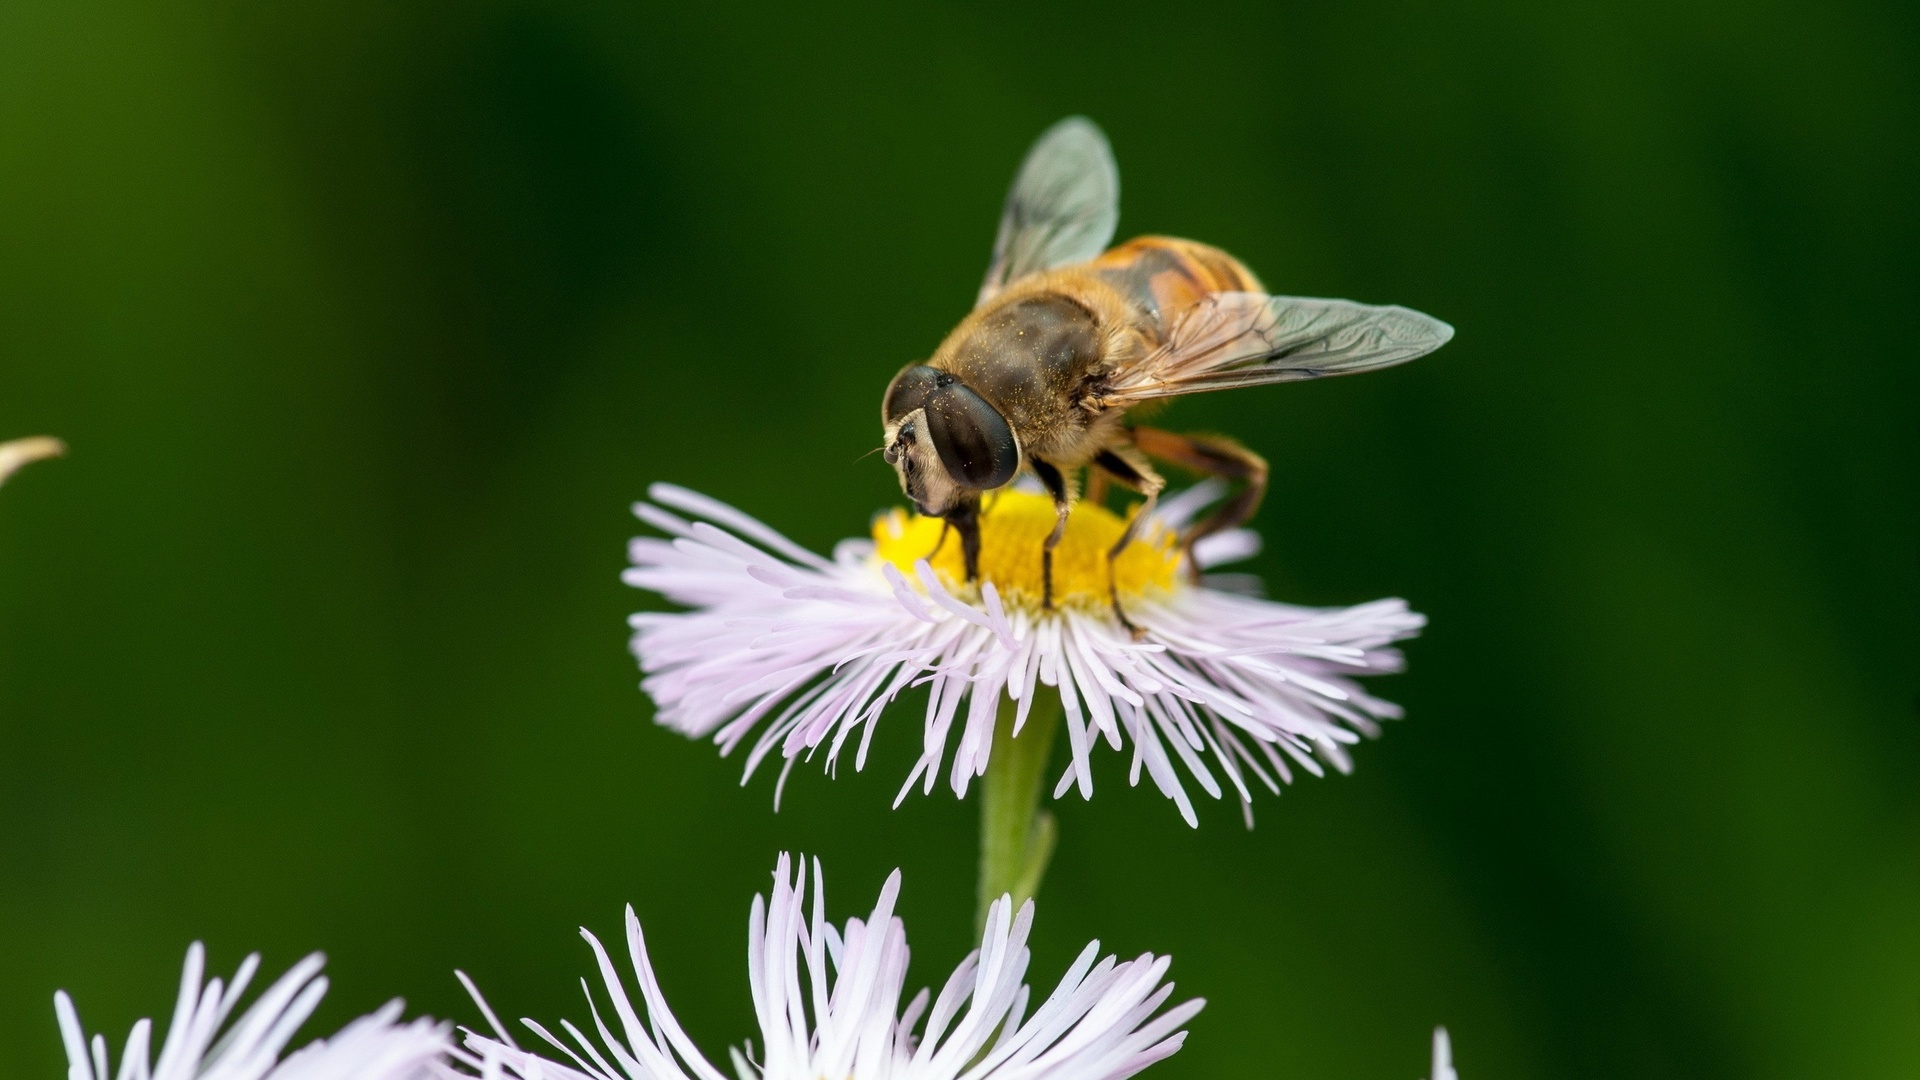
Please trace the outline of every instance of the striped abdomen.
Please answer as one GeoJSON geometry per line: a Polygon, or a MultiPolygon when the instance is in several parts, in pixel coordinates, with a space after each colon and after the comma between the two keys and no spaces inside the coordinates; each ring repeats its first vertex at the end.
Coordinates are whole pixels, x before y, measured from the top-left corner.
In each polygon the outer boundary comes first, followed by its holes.
{"type": "Polygon", "coordinates": [[[1109,250],[1084,266],[1098,277],[1116,288],[1147,315],[1161,338],[1182,312],[1207,294],[1217,292],[1264,292],[1263,286],[1248,268],[1224,251],[1208,245],[1171,237],[1148,236],[1136,238],[1109,250]]]}

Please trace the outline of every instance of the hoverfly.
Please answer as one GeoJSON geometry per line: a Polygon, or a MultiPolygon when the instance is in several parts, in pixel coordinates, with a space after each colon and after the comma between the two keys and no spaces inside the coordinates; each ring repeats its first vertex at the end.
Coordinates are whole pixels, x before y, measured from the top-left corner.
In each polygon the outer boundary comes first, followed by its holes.
{"type": "MultiPolygon", "coordinates": [[[[1065,529],[1079,470],[1089,469],[1098,487],[1114,482],[1144,496],[1109,555],[1109,563],[1131,542],[1166,484],[1149,458],[1239,484],[1233,496],[1184,530],[1182,545],[1242,523],[1255,512],[1267,486],[1268,465],[1260,456],[1226,437],[1174,433],[1128,422],[1134,407],[1181,395],[1368,371],[1412,360],[1446,344],[1454,330],[1442,321],[1403,307],[1267,295],[1252,271],[1219,248],[1172,237],[1145,236],[1108,249],[1118,221],[1118,173],[1106,138],[1090,120],[1073,116],[1049,128],[1029,151],[1006,198],[988,270],[973,308],[925,363],[909,364],[894,377],[883,398],[884,455],[921,513],[942,518],[961,539],[968,581],[978,578],[980,496],[1011,482],[1023,468],[1036,477],[1054,501],[1057,521],[1042,551],[1045,604],[1052,601],[1052,554],[1065,529]]],[[[1112,607],[1124,624],[1116,591],[1112,607]]]]}

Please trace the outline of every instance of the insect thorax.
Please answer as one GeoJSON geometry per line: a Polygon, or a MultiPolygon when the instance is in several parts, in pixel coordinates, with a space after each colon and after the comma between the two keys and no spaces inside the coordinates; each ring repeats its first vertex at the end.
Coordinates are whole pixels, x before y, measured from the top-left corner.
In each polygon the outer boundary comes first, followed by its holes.
{"type": "Polygon", "coordinates": [[[1040,451],[1084,425],[1076,403],[1089,377],[1102,365],[1104,341],[1111,335],[1095,304],[1055,290],[1024,290],[1020,293],[992,303],[969,316],[937,352],[932,365],[956,374],[1003,414],[1028,452],[1040,451]]]}

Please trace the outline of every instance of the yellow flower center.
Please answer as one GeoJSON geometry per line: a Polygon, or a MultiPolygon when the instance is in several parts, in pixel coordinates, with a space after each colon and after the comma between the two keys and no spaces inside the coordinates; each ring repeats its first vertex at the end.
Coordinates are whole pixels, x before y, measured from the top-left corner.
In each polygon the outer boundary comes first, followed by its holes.
{"type": "MultiPolygon", "coordinates": [[[[1047,496],[1006,490],[987,498],[980,517],[981,547],[978,570],[983,581],[992,581],[1006,605],[1039,608],[1043,597],[1042,556],[1044,542],[1055,524],[1055,508],[1047,496]]],[[[1053,603],[1104,609],[1109,602],[1108,553],[1124,531],[1125,520],[1104,508],[1081,501],[1072,506],[1065,531],[1053,554],[1053,603]]],[[[895,509],[877,516],[872,531],[878,557],[898,567],[912,582],[914,562],[926,558],[948,589],[968,595],[960,536],[948,529],[943,537],[944,521],[895,509]]],[[[1176,584],[1181,558],[1175,539],[1168,531],[1144,529],[1113,563],[1113,580],[1123,601],[1147,594],[1170,592],[1176,584]]]]}

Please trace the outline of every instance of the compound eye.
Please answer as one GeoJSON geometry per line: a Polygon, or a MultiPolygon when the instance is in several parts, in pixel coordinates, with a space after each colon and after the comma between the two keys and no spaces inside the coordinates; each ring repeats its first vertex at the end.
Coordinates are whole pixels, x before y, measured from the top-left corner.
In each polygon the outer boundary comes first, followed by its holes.
{"type": "Polygon", "coordinates": [[[883,398],[883,422],[891,423],[922,407],[930,395],[938,388],[954,381],[954,376],[923,364],[909,364],[894,377],[883,398]]]}
{"type": "Polygon", "coordinates": [[[1018,446],[1008,423],[999,412],[963,383],[953,382],[938,387],[926,398],[927,433],[945,469],[956,482],[977,490],[995,489],[1011,480],[1018,466],[1018,446]]]}

